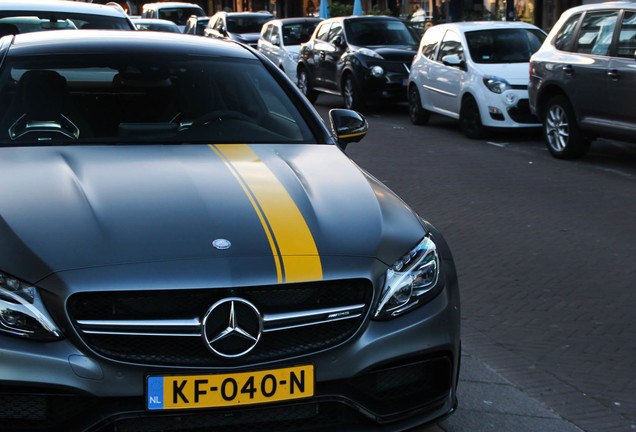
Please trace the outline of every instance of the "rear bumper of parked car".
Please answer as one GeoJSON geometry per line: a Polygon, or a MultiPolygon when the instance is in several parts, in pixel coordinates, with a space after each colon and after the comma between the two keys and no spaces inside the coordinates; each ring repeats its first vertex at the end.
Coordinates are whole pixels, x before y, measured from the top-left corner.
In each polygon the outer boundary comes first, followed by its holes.
{"type": "MultiPolygon", "coordinates": [[[[214,431],[232,427],[248,427],[252,430],[295,430],[302,426],[304,430],[401,430],[432,421],[453,412],[456,406],[456,389],[459,366],[459,302],[456,278],[447,278],[445,288],[430,302],[403,316],[387,321],[367,320],[356,336],[341,346],[317,354],[266,364],[267,369],[307,364],[313,364],[315,372],[315,396],[308,399],[242,407],[240,411],[230,408],[160,411],[147,411],[145,405],[145,378],[149,375],[195,375],[225,372],[229,370],[136,365],[104,359],[84,347],[72,337],[56,342],[48,342],[46,351],[41,348],[43,343],[1,336],[0,353],[3,366],[0,370],[0,422],[4,431],[43,430],[83,430],[102,431],[121,430],[170,431],[193,427],[215,427],[214,431]]],[[[260,366],[242,368],[237,372],[265,368],[260,366]]]]}

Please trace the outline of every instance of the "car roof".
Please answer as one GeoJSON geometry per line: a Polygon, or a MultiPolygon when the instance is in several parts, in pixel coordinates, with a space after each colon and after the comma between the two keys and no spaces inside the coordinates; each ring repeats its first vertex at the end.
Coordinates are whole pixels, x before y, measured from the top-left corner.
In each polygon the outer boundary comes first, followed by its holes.
{"type": "Polygon", "coordinates": [[[181,2],[160,2],[158,3],[147,3],[143,5],[143,8],[157,8],[157,7],[161,8],[188,7],[194,7],[201,8],[201,6],[195,3],[181,2]]]}
{"type": "Polygon", "coordinates": [[[282,25],[287,24],[291,24],[307,22],[317,22],[315,23],[322,21],[322,19],[320,18],[308,17],[299,17],[295,18],[288,18],[276,19],[268,22],[267,24],[280,24],[282,25]]]}
{"type": "Polygon", "coordinates": [[[249,49],[237,43],[210,38],[195,38],[190,35],[171,33],[165,33],[157,34],[152,32],[138,31],[96,30],[82,30],[79,38],[77,30],[58,30],[54,31],[23,33],[15,36],[9,48],[8,57],[22,56],[68,54],[67,55],[92,53],[108,55],[134,55],[138,53],[142,55],[149,52],[161,55],[177,56],[185,53],[204,56],[226,57],[257,60],[257,57],[249,49]]]}
{"type": "Polygon", "coordinates": [[[120,6],[114,6],[95,4],[76,1],[48,0],[31,0],[27,1],[5,0],[0,0],[0,12],[7,11],[45,11],[69,13],[77,13],[112,16],[116,17],[127,16],[120,6]]]}
{"type": "Polygon", "coordinates": [[[471,22],[459,22],[440,24],[432,27],[442,28],[440,27],[450,28],[454,28],[462,32],[496,29],[517,28],[538,29],[538,27],[528,23],[517,21],[473,21],[471,22]]]}
{"type": "Polygon", "coordinates": [[[566,13],[570,15],[577,12],[582,11],[593,9],[594,10],[619,9],[636,9],[636,2],[620,1],[610,1],[612,2],[598,3],[591,3],[573,7],[567,10],[566,13]]]}

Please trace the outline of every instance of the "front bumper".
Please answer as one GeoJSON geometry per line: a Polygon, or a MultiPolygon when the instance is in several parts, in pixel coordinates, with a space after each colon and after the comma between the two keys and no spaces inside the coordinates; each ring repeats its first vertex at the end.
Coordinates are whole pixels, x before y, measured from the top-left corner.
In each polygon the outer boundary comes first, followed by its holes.
{"type": "Polygon", "coordinates": [[[510,89],[501,94],[497,94],[484,90],[483,93],[483,103],[481,107],[481,115],[483,126],[492,127],[504,127],[508,128],[527,127],[536,127],[540,126],[539,120],[530,110],[528,95],[528,91],[519,89],[510,89]]]}
{"type": "MultiPolygon", "coordinates": [[[[107,360],[74,345],[67,339],[58,342],[42,343],[1,336],[0,355],[3,366],[0,370],[0,422],[4,431],[50,430],[135,431],[204,430],[213,426],[217,430],[249,426],[250,430],[387,430],[396,431],[433,421],[452,412],[456,404],[455,388],[457,384],[459,352],[459,301],[456,278],[446,276],[446,286],[440,294],[427,304],[401,317],[387,321],[367,321],[357,335],[346,343],[324,352],[290,360],[278,361],[266,366],[274,368],[298,364],[313,364],[315,368],[315,396],[304,400],[231,408],[200,409],[192,411],[149,411],[145,409],[144,382],[148,374],[198,374],[224,372],[219,370],[134,365],[107,360]]],[[[242,367],[237,371],[249,371],[250,367],[242,367]]]]}

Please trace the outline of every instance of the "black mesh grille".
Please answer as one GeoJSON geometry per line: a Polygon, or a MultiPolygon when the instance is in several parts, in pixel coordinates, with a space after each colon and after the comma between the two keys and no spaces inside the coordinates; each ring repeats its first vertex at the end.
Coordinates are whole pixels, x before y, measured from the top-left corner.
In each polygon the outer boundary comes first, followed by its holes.
{"type": "Polygon", "coordinates": [[[345,280],[269,286],[222,289],[79,293],[70,297],[68,303],[69,316],[87,345],[100,354],[108,358],[135,363],[163,365],[228,366],[258,363],[307,354],[335,346],[350,338],[360,327],[368,310],[373,295],[371,283],[363,280],[345,280]],[[131,336],[82,333],[77,322],[83,320],[137,320],[202,318],[213,303],[228,297],[240,297],[254,304],[262,314],[275,314],[362,304],[366,306],[360,317],[321,324],[263,333],[258,345],[246,355],[237,359],[228,360],[212,355],[201,337],[149,336],[131,336]]]}
{"type": "Polygon", "coordinates": [[[520,99],[515,107],[508,109],[508,113],[513,120],[518,123],[525,124],[539,123],[539,119],[533,114],[531,112],[528,99],[520,99]]]}

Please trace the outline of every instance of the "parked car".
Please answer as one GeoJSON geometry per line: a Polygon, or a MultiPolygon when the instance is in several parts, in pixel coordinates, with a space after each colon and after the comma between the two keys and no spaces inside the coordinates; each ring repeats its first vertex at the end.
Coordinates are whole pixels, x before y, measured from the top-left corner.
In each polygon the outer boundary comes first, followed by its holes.
{"type": "Polygon", "coordinates": [[[531,59],[531,81],[529,91],[531,106],[543,122],[543,130],[547,147],[553,156],[563,159],[570,159],[582,156],[588,151],[592,140],[598,137],[604,137],[636,142],[636,110],[634,106],[636,95],[636,4],[629,2],[612,2],[575,7],[564,12],[541,48],[531,59]]]}
{"type": "Polygon", "coordinates": [[[217,39],[227,39],[247,44],[256,49],[261,29],[265,23],[275,18],[270,12],[218,12],[210,18],[207,28],[203,31],[205,36],[217,39]]]}
{"type": "Polygon", "coordinates": [[[183,32],[187,21],[191,15],[202,16],[206,15],[204,11],[199,5],[191,3],[175,2],[159,2],[157,3],[148,3],[143,5],[141,17],[144,18],[150,18],[170,20],[178,26],[181,32],[183,32]]]}
{"type": "Polygon", "coordinates": [[[102,29],[135,30],[134,26],[127,15],[119,5],[102,5],[70,1],[58,1],[36,0],[26,2],[11,0],[0,0],[0,36],[46,30],[75,29],[102,29]]]}
{"type": "Polygon", "coordinates": [[[137,29],[143,31],[155,31],[175,33],[181,33],[181,31],[177,25],[173,22],[168,20],[159,19],[141,18],[132,18],[132,20],[137,29]]]}
{"type": "Polygon", "coordinates": [[[429,28],[424,35],[410,72],[408,92],[410,120],[415,124],[426,124],[431,112],[458,119],[461,130],[470,138],[479,138],[484,136],[488,127],[516,128],[539,127],[539,121],[530,110],[528,101],[529,63],[530,56],[539,48],[546,36],[542,30],[530,24],[519,22],[494,22],[469,22],[442,24],[429,28]]]}
{"type": "Polygon", "coordinates": [[[420,36],[400,19],[386,16],[351,16],[333,18],[326,20],[320,24],[308,42],[301,47],[297,72],[299,87],[310,101],[314,102],[320,92],[342,95],[347,109],[363,110],[367,104],[388,101],[400,101],[406,99],[406,85],[409,69],[417,48],[420,36]]]}
{"type": "Polygon", "coordinates": [[[192,15],[187,21],[183,31],[183,33],[188,34],[192,34],[202,36],[204,35],[205,28],[207,27],[210,17],[208,16],[200,16],[192,15]]]}
{"type": "Polygon", "coordinates": [[[296,73],[299,52],[301,44],[307,42],[312,35],[317,25],[322,20],[318,18],[286,18],[267,22],[263,27],[257,43],[258,50],[262,53],[287,74],[290,79],[295,83],[297,78],[296,73]]]}
{"type": "Polygon", "coordinates": [[[71,31],[61,31],[4,37],[0,46],[0,275],[0,422],[3,431],[76,431],[291,430],[405,430],[443,417],[455,410],[460,353],[460,309],[458,284],[452,256],[442,235],[387,188],[345,156],[344,147],[366,135],[367,121],[357,112],[338,109],[329,112],[329,128],[292,82],[264,56],[242,44],[168,33],[100,31],[71,31]]]}

